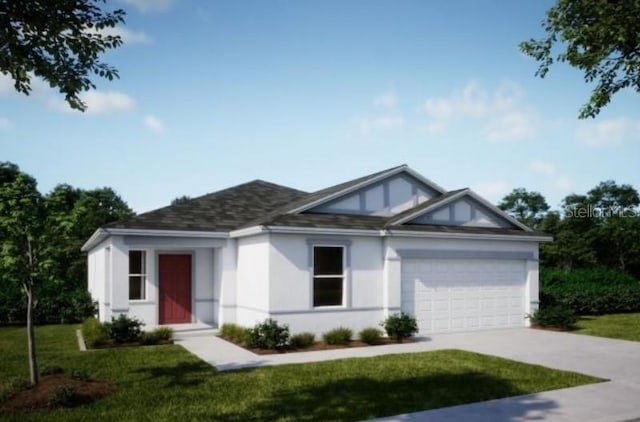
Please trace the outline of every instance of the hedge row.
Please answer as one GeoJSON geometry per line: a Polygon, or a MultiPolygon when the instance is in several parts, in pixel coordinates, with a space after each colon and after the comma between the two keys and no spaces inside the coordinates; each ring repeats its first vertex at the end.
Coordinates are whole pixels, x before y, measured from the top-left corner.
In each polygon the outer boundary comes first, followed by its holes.
{"type": "Polygon", "coordinates": [[[640,312],[640,281],[626,273],[618,270],[601,268],[589,270],[581,269],[572,271],[557,269],[542,269],[540,276],[540,293],[541,307],[549,307],[559,304],[566,305],[576,313],[582,315],[592,315],[612,313],[640,312]]]}
{"type": "MultiPolygon", "coordinates": [[[[77,323],[96,313],[96,305],[85,288],[71,291],[45,292],[36,292],[36,298],[37,302],[34,313],[34,322],[38,324],[46,324],[77,323]]],[[[22,291],[8,289],[0,293],[0,325],[15,324],[25,323],[27,306],[26,297],[22,291]]]]}

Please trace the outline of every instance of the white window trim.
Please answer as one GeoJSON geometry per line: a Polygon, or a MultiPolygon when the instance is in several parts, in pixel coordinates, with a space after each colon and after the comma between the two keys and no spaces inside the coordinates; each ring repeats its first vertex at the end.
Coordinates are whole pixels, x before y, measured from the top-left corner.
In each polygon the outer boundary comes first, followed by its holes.
{"type": "MultiPolygon", "coordinates": [[[[142,286],[142,299],[133,299],[129,298],[129,302],[137,303],[146,302],[148,301],[148,266],[147,251],[143,249],[131,249],[127,255],[130,260],[130,252],[142,252],[142,263],[141,268],[145,271],[142,273],[128,273],[127,280],[129,289],[130,277],[143,277],[142,286]]],[[[130,266],[129,261],[128,264],[130,266]]]]}
{"type": "Polygon", "coordinates": [[[350,290],[350,278],[351,274],[350,267],[350,251],[351,241],[339,239],[307,239],[309,254],[309,272],[310,278],[309,289],[309,309],[316,310],[346,309],[350,308],[351,297],[350,290]],[[316,247],[338,247],[342,248],[343,254],[343,260],[342,265],[343,269],[341,275],[322,275],[316,276],[314,273],[314,251],[316,247]],[[314,286],[316,278],[331,278],[342,277],[342,304],[336,305],[314,306],[314,286]]]}

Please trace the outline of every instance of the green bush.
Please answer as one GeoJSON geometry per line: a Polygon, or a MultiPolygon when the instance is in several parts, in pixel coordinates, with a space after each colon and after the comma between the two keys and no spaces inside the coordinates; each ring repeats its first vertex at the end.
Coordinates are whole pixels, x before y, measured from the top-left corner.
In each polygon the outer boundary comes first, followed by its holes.
{"type": "Polygon", "coordinates": [[[73,369],[70,374],[71,378],[81,381],[85,382],[89,380],[90,376],[88,372],[80,369],[73,369]]]}
{"type": "Polygon", "coordinates": [[[549,307],[555,304],[562,304],[568,306],[576,313],[582,315],[593,315],[611,313],[640,312],[640,281],[625,273],[615,269],[600,269],[581,269],[569,271],[558,269],[543,269],[540,276],[540,296],[541,308],[549,307]]]}
{"type": "Polygon", "coordinates": [[[140,340],[142,344],[147,345],[153,345],[172,340],[173,336],[173,329],[169,327],[158,327],[153,330],[148,332],[143,332],[140,340]]]}
{"type": "Polygon", "coordinates": [[[86,346],[90,348],[93,348],[105,345],[109,342],[109,337],[105,328],[103,324],[94,317],[90,317],[85,320],[82,325],[81,330],[86,346]]]}
{"type": "Polygon", "coordinates": [[[349,344],[353,336],[353,332],[351,329],[344,327],[338,327],[327,332],[323,334],[323,339],[325,343],[332,345],[344,345],[349,344]]]}
{"type": "Polygon", "coordinates": [[[566,330],[572,328],[578,320],[578,318],[572,309],[562,304],[557,304],[549,307],[543,307],[537,310],[534,314],[529,317],[532,323],[532,324],[544,327],[556,328],[566,330]]]}
{"type": "MultiPolygon", "coordinates": [[[[71,290],[57,286],[44,287],[39,286],[35,289],[38,305],[34,310],[33,319],[36,324],[78,323],[91,316],[95,315],[97,310],[97,304],[90,296],[86,288],[71,290]]],[[[22,291],[10,285],[0,291],[0,325],[9,324],[21,324],[26,322],[26,297],[22,291]]]]}
{"type": "Polygon", "coordinates": [[[0,383],[0,403],[9,400],[16,392],[24,387],[25,383],[23,379],[16,377],[14,377],[5,382],[0,383]]]}
{"type": "Polygon", "coordinates": [[[288,344],[289,338],[289,329],[288,325],[279,325],[276,320],[269,318],[264,321],[255,325],[254,328],[248,330],[248,338],[247,344],[251,347],[265,349],[279,349],[284,347],[288,344]]]}
{"type": "Polygon", "coordinates": [[[142,326],[145,324],[135,318],[131,318],[121,313],[117,318],[112,317],[112,321],[108,323],[103,324],[105,331],[110,339],[117,343],[137,342],[141,339],[142,333],[142,326]]]}
{"type": "Polygon", "coordinates": [[[308,332],[302,332],[291,336],[290,341],[290,346],[296,349],[302,349],[307,348],[313,345],[315,341],[315,334],[308,332]]]}
{"type": "Polygon", "coordinates": [[[39,372],[41,376],[60,374],[64,373],[64,369],[61,367],[57,365],[44,365],[40,370],[39,372]]]}
{"type": "Polygon", "coordinates": [[[220,331],[220,336],[225,339],[239,344],[247,343],[249,335],[249,330],[245,327],[232,323],[226,323],[221,326],[220,331]]]}
{"type": "Polygon", "coordinates": [[[381,324],[388,336],[394,338],[397,342],[401,342],[403,339],[411,337],[418,332],[418,328],[416,318],[413,316],[402,312],[388,316],[381,324]]]}
{"type": "Polygon", "coordinates": [[[371,327],[372,328],[366,328],[359,332],[359,339],[363,342],[367,344],[372,345],[380,344],[382,337],[382,333],[379,329],[371,327]]]}
{"type": "Polygon", "coordinates": [[[169,341],[173,340],[173,328],[169,327],[158,327],[151,331],[147,331],[143,332],[140,341],[143,344],[149,346],[149,345],[158,344],[169,341]]]}
{"type": "Polygon", "coordinates": [[[48,398],[49,405],[52,405],[63,406],[63,407],[72,405],[76,394],[76,390],[74,386],[69,384],[62,384],[55,387],[50,394],[48,398]]]}

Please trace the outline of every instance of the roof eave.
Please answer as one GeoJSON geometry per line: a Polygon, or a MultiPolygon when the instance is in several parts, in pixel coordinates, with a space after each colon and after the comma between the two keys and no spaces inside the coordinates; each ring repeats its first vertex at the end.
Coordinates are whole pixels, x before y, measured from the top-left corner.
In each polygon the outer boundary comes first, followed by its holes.
{"type": "Polygon", "coordinates": [[[114,235],[145,236],[185,237],[198,238],[229,238],[229,232],[199,231],[154,229],[117,228],[99,228],[85,243],[81,248],[82,252],[87,252],[107,238],[114,235]]]}

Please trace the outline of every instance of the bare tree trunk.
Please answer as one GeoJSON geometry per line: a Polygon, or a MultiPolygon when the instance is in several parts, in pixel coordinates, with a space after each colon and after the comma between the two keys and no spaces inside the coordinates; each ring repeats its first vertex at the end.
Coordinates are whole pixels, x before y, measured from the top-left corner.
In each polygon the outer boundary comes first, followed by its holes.
{"type": "Polygon", "coordinates": [[[29,285],[25,286],[28,301],[27,316],[28,353],[30,376],[30,385],[34,386],[38,384],[38,372],[36,358],[36,352],[35,337],[33,321],[33,284],[30,280],[29,285]]]}

